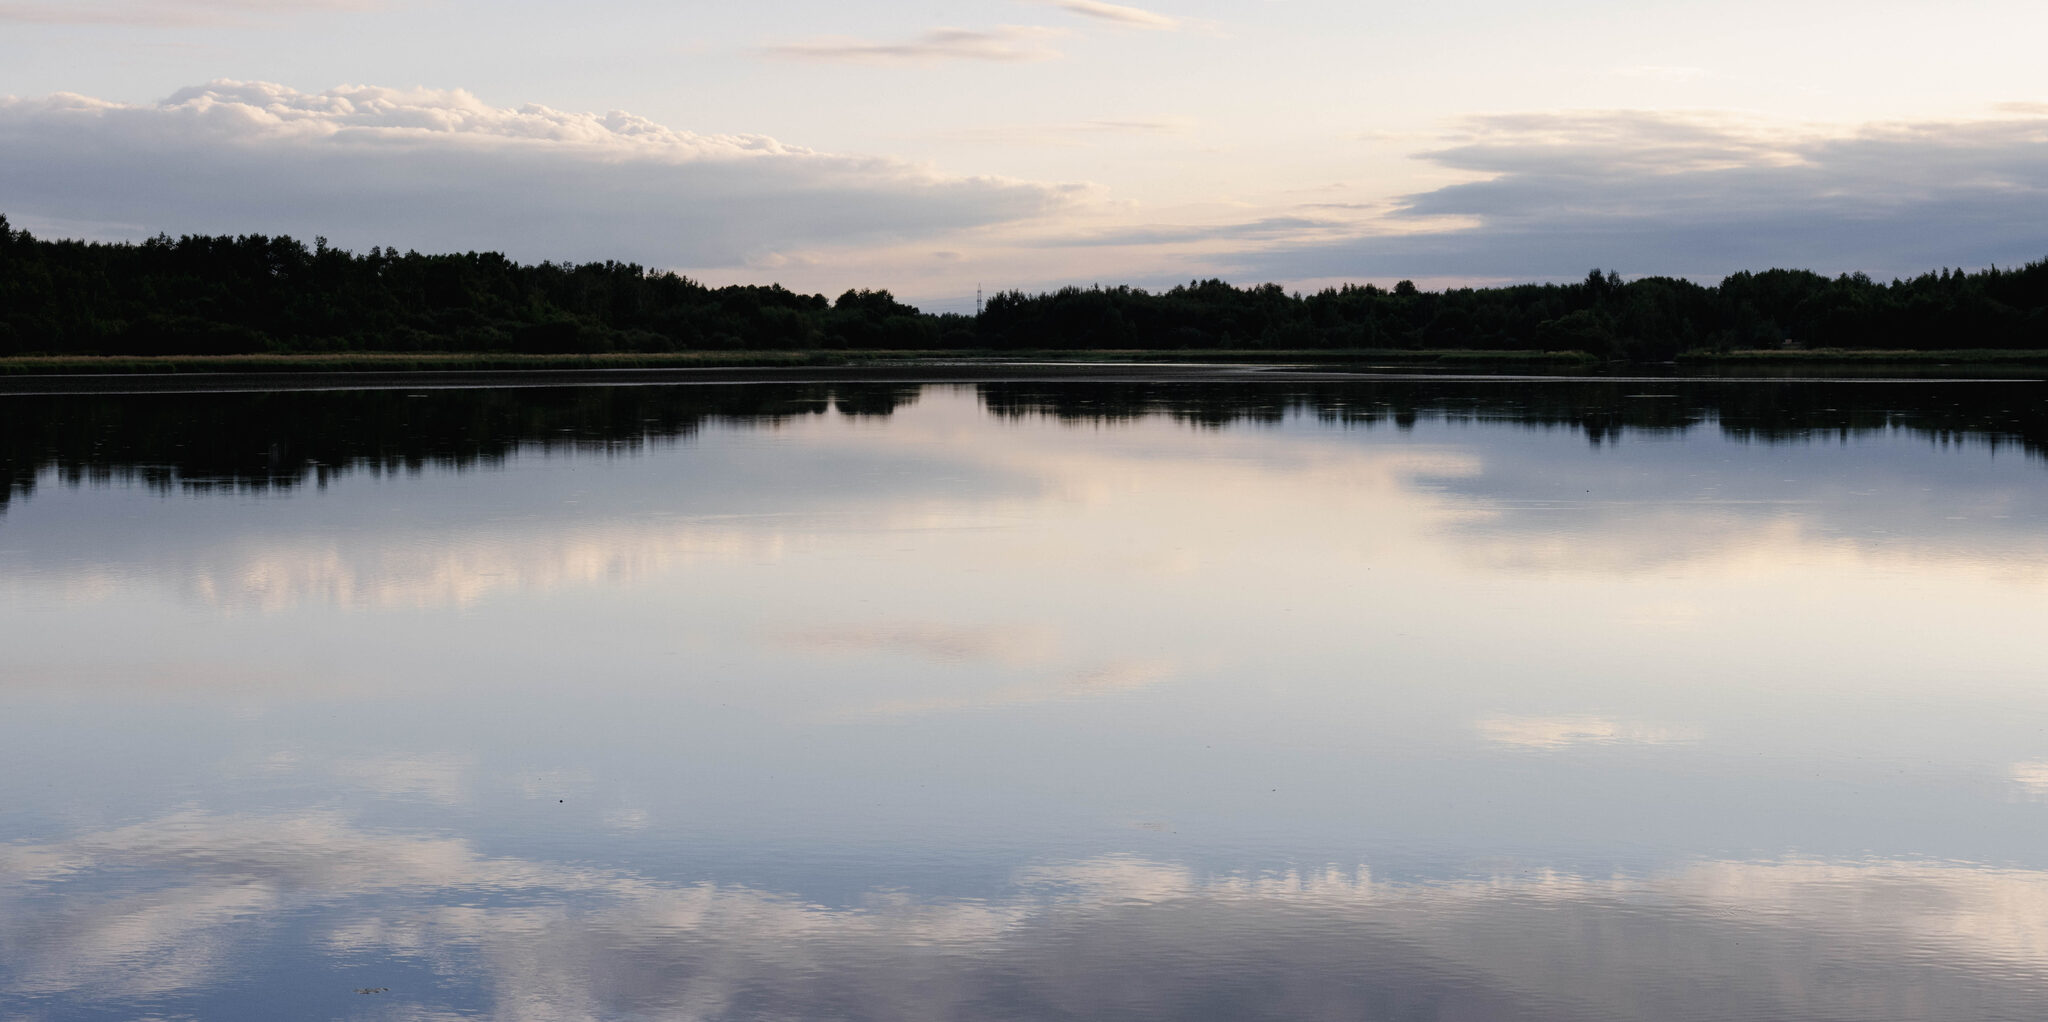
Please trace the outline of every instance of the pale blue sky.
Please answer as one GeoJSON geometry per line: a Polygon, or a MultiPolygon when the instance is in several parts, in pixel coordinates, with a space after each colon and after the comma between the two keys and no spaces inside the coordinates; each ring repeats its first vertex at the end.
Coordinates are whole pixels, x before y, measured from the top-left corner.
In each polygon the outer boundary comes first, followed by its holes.
{"type": "Polygon", "coordinates": [[[777,280],[806,291],[880,285],[937,308],[970,305],[973,290],[1116,281],[1153,285],[1202,276],[1301,284],[1410,277],[1433,283],[1576,277],[1592,265],[1712,279],[1737,269],[1789,264],[1884,275],[2048,257],[2048,94],[2034,49],[2048,27],[2041,4],[1781,2],[1370,5],[1313,0],[1158,2],[1136,7],[1085,0],[889,4],[481,3],[390,0],[0,0],[0,166],[0,212],[40,233],[109,237],[204,231],[322,232],[344,247],[501,248],[523,259],[625,257],[719,282],[777,280]]]}

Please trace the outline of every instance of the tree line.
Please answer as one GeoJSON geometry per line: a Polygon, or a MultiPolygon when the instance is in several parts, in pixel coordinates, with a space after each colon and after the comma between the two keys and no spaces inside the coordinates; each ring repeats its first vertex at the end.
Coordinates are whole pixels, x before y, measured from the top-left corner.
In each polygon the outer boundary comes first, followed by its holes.
{"type": "Polygon", "coordinates": [[[650,353],[716,350],[1428,349],[1580,351],[1599,358],[1662,361],[1679,354],[1793,346],[1863,349],[2048,349],[2048,260],[1971,272],[1945,269],[1894,281],[1784,269],[1737,273],[1712,286],[1670,277],[1623,278],[1597,269],[1578,282],[1422,291],[1406,280],[1395,286],[1347,285],[1303,295],[1273,284],[1239,287],[1211,278],[1156,291],[1123,286],[998,293],[977,316],[923,313],[884,290],[851,289],[834,299],[769,285],[707,286],[682,275],[623,262],[521,264],[496,253],[419,254],[376,246],[361,254],[282,236],[159,236],[137,244],[38,239],[0,218],[0,356],[405,352],[650,353]]]}

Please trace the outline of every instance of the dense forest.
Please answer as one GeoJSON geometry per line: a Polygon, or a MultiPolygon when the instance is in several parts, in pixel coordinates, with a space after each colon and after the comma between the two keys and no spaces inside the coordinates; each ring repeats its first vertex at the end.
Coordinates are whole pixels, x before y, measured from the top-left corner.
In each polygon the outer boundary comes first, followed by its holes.
{"type": "Polygon", "coordinates": [[[771,350],[1387,349],[1580,351],[1602,358],[1663,361],[1682,353],[1794,346],[1861,349],[2048,349],[2048,259],[2015,269],[1943,270],[1892,282],[1783,269],[1736,273],[1712,287],[1666,276],[1624,280],[1617,272],[1594,271],[1578,282],[1424,291],[1412,286],[1347,285],[1304,295],[1270,284],[1241,288],[1210,279],[1155,292],[1122,286],[997,293],[978,316],[922,313],[883,290],[850,290],[834,299],[768,286],[709,287],[677,274],[620,262],[520,264],[496,253],[424,254],[375,247],[361,254],[282,236],[160,236],[136,245],[37,239],[0,219],[0,356],[398,352],[582,353],[771,350]]]}

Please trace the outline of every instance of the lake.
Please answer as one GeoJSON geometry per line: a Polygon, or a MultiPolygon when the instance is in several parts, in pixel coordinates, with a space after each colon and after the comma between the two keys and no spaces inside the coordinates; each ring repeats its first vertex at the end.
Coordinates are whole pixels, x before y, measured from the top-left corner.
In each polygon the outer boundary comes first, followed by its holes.
{"type": "Polygon", "coordinates": [[[779,383],[15,395],[0,404],[0,1019],[765,1019],[2036,1020],[2048,1016],[2048,410],[2040,382],[1348,379],[1332,373],[1214,375],[1103,370],[1101,379],[797,379],[779,383]]]}

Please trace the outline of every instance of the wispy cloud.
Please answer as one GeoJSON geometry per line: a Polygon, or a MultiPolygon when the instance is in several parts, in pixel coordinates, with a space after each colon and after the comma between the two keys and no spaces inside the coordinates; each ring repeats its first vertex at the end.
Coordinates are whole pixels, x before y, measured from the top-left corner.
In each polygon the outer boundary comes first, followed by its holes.
{"type": "Polygon", "coordinates": [[[938,28],[906,40],[877,41],[840,37],[829,37],[767,46],[761,52],[774,57],[806,60],[878,64],[921,63],[960,60],[1000,62],[1023,62],[1056,59],[1061,55],[1046,45],[1046,41],[1067,34],[1061,30],[1034,26],[999,26],[989,29],[938,28]]]}
{"type": "Polygon", "coordinates": [[[1348,230],[1353,226],[1350,222],[1316,217],[1274,216],[1247,221],[1238,221],[1216,224],[1172,225],[1146,225],[1047,239],[1035,244],[1056,247],[1121,247],[1223,241],[1250,241],[1283,239],[1295,244],[1304,239],[1348,230]]]}
{"type": "Polygon", "coordinates": [[[1182,22],[1178,19],[1141,8],[1092,0],[1041,0],[1047,5],[1086,17],[1134,28],[1171,31],[1182,27],[1182,22]]]}
{"type": "Polygon", "coordinates": [[[1422,153],[1421,158],[1447,167],[1484,173],[1569,172],[1577,174],[1596,172],[1611,176],[1662,175],[1758,166],[1784,166],[1808,162],[1800,147],[1813,142],[1813,136],[1736,114],[1631,111],[1545,112],[1482,115],[1465,118],[1443,144],[1422,153]]]}

